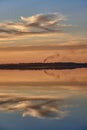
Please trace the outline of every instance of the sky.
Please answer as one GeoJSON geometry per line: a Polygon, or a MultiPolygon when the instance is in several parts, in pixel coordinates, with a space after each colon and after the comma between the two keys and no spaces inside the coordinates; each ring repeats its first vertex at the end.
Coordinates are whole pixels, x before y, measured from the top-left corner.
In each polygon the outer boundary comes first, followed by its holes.
{"type": "Polygon", "coordinates": [[[45,1],[37,0],[0,0],[0,63],[27,62],[43,62],[43,61],[46,57],[53,56],[59,54],[59,60],[57,61],[65,61],[86,62],[86,58],[87,54],[86,50],[87,46],[87,37],[86,39],[87,31],[87,19],[86,15],[87,9],[87,0],[66,0],[68,1],[62,0],[43,0],[45,1]]]}
{"type": "MultiPolygon", "coordinates": [[[[77,62],[82,63],[87,62],[87,0],[0,0],[0,64],[19,63],[42,62],[77,62]]],[[[58,128],[64,130],[87,130],[87,100],[86,102],[87,96],[87,75],[86,70],[84,67],[83,69],[65,70],[53,70],[33,71],[5,70],[0,70],[0,110],[2,110],[0,113],[0,130],[16,130],[20,129],[22,130],[29,129],[33,130],[40,129],[44,130],[45,129],[56,129],[58,128]],[[47,117],[62,119],[64,120],[39,120],[47,117]],[[68,103],[72,106],[68,109],[68,103]],[[75,103],[78,107],[72,107],[75,103]],[[69,116],[67,112],[71,112],[69,116]],[[48,90],[50,86],[50,91],[48,90]]]]}

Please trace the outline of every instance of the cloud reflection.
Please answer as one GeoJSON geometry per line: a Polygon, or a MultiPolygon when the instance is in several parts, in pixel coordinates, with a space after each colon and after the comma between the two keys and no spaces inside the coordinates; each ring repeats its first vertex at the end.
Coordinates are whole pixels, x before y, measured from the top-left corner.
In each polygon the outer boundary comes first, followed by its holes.
{"type": "MultiPolygon", "coordinates": [[[[0,111],[13,112],[17,111],[20,112],[21,112],[23,117],[29,116],[38,118],[42,119],[46,118],[51,119],[62,119],[67,116],[69,115],[70,107],[74,107],[77,106],[72,104],[77,102],[73,102],[77,99],[77,97],[81,99],[83,96],[87,95],[87,81],[86,69],[78,70],[79,69],[72,71],[51,71],[53,70],[46,71],[46,73],[39,71],[42,73],[40,73],[37,71],[29,71],[26,73],[22,72],[24,73],[19,72],[16,71],[14,77],[12,78],[16,80],[11,80],[12,74],[14,74],[13,70],[9,75],[9,80],[8,80],[6,75],[6,80],[2,81],[3,79],[1,80],[0,85],[0,111]],[[25,78],[29,77],[28,78],[27,82],[23,77],[20,77],[20,80],[17,81],[17,80],[16,76],[20,76],[22,75],[23,76],[27,75],[25,78]],[[33,72],[33,76],[32,74],[33,72]]],[[[7,74],[8,76],[8,72],[7,70],[7,74]]],[[[2,72],[2,74],[1,77],[3,74],[2,72]]]]}
{"type": "Polygon", "coordinates": [[[22,115],[23,117],[30,116],[39,118],[44,119],[42,118],[57,119],[61,119],[65,117],[66,116],[68,116],[68,110],[67,112],[66,108],[69,109],[67,108],[71,106],[67,104],[66,104],[64,100],[65,99],[58,99],[42,98],[36,98],[36,99],[34,98],[26,97],[6,95],[0,95],[0,110],[3,111],[9,111],[7,112],[16,111],[22,111],[23,114],[22,115]]]}

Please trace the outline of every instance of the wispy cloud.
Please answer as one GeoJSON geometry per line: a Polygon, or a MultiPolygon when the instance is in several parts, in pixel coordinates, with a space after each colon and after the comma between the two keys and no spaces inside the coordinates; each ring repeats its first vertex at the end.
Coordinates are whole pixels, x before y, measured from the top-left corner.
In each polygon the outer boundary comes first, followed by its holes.
{"type": "Polygon", "coordinates": [[[77,43],[73,45],[71,42],[71,45],[66,44],[68,45],[64,44],[60,45],[49,45],[51,46],[47,45],[41,45],[43,46],[38,45],[34,46],[36,45],[32,46],[30,45],[29,47],[28,45],[22,46],[24,45],[20,46],[12,46],[14,47],[10,46],[9,49],[6,45],[6,47],[2,46],[0,47],[0,51],[31,51],[31,50],[35,51],[39,50],[37,51],[42,50],[42,51],[46,50],[44,51],[49,50],[49,51],[58,50],[76,50],[74,51],[81,50],[86,50],[87,46],[86,44],[78,44],[78,41],[77,43]]]}
{"type": "Polygon", "coordinates": [[[51,13],[47,14],[38,14],[33,16],[27,17],[26,18],[22,16],[20,18],[19,22],[14,22],[12,21],[0,23],[0,40],[3,39],[7,38],[11,38],[12,35],[14,39],[15,35],[17,38],[17,36],[30,35],[44,34],[49,33],[60,33],[64,31],[64,27],[65,28],[73,26],[70,24],[65,24],[61,23],[61,21],[65,21],[66,19],[67,18],[63,15],[59,13],[51,13]]]}

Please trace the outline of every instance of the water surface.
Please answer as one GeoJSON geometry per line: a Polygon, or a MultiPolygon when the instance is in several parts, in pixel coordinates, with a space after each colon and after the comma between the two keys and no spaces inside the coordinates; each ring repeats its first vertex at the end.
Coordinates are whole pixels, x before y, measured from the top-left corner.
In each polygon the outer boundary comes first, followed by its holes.
{"type": "Polygon", "coordinates": [[[87,69],[76,69],[72,70],[35,70],[37,71],[31,70],[22,71],[16,70],[0,70],[0,130],[17,130],[21,129],[22,130],[28,129],[37,130],[35,129],[41,130],[39,129],[45,130],[43,129],[50,130],[58,130],[56,129],[65,130],[87,130],[87,69]]]}

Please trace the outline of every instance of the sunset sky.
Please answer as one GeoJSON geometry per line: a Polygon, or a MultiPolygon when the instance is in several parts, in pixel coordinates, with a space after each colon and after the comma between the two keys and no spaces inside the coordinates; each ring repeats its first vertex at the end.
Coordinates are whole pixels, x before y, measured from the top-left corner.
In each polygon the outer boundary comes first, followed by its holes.
{"type": "Polygon", "coordinates": [[[86,51],[87,45],[87,37],[86,39],[87,31],[87,19],[86,15],[87,9],[87,1],[85,0],[66,0],[68,1],[62,0],[43,0],[45,1],[37,0],[0,0],[0,63],[9,63],[30,62],[43,62],[48,57],[47,62],[54,61],[62,61],[83,62],[87,62],[87,49],[86,51]]]}
{"type": "Polygon", "coordinates": [[[0,130],[63,130],[87,130],[87,0],[0,0],[0,130]]]}

